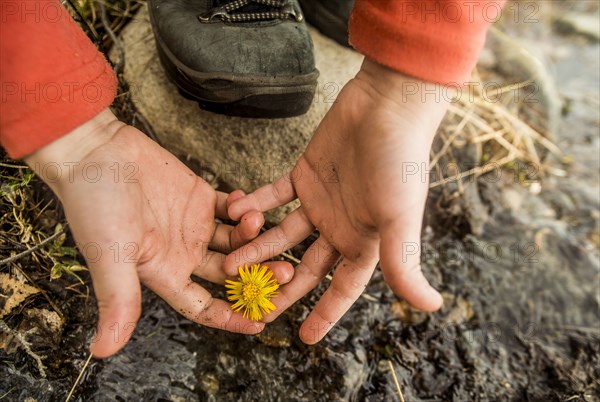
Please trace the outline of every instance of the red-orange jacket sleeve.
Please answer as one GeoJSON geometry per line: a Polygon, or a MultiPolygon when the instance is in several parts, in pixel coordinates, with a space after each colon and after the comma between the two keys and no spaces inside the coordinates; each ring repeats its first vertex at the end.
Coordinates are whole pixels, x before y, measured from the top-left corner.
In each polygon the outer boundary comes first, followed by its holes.
{"type": "Polygon", "coordinates": [[[107,61],[72,19],[58,0],[30,1],[20,1],[16,2],[0,0],[0,75],[1,89],[0,112],[0,142],[12,158],[20,158],[29,154],[67,133],[96,115],[112,103],[116,89],[115,75],[107,61]]]}
{"type": "Polygon", "coordinates": [[[484,43],[487,29],[490,23],[500,18],[504,1],[496,1],[406,0],[356,0],[349,23],[349,41],[361,53],[379,63],[406,74],[426,81],[455,86],[462,86],[468,81],[484,43]]]}

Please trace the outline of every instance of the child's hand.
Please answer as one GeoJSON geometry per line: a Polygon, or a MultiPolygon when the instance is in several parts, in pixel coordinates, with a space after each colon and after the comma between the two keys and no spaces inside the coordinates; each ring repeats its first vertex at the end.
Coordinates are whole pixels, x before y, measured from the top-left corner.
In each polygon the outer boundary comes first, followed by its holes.
{"type": "Polygon", "coordinates": [[[266,211],[298,198],[302,205],[288,216],[277,226],[227,257],[225,268],[228,273],[235,272],[235,261],[242,255],[248,255],[251,247],[261,259],[267,259],[301,242],[317,228],[321,235],[306,252],[296,269],[293,280],[281,289],[279,296],[273,301],[278,310],[266,317],[269,322],[316,286],[342,257],[330,286],[300,329],[300,337],[305,343],[312,344],[320,341],[349,308],[365,289],[379,260],[386,280],[394,292],[421,310],[434,311],[442,305],[442,299],[439,293],[428,284],[420,269],[420,237],[423,214],[428,188],[428,161],[432,139],[448,105],[438,92],[449,90],[408,77],[366,60],[357,76],[347,84],[317,129],[306,150],[290,173],[275,182],[231,203],[229,213],[234,220],[254,210],[266,211]],[[438,91],[437,96],[423,93],[425,89],[438,91]]]}
{"type": "MultiPolygon", "coordinates": [[[[245,244],[258,235],[264,216],[259,212],[250,212],[240,217],[240,224],[235,227],[215,223],[215,217],[227,219],[227,194],[217,192],[172,155],[137,130],[118,121],[110,111],[106,110],[85,124],[26,158],[27,163],[47,182],[61,200],[74,237],[89,266],[99,307],[98,333],[91,348],[95,357],[105,357],[116,353],[129,339],[140,316],[141,306],[140,282],[150,288],[188,319],[207,326],[248,334],[260,332],[265,324],[253,322],[232,311],[228,302],[212,298],[208,291],[191,279],[192,275],[219,284],[227,278],[222,268],[226,253],[245,244]],[[57,165],[62,173],[59,178],[55,174],[57,165]]],[[[283,261],[269,264],[280,284],[288,282],[294,273],[291,265],[283,261]]]]}

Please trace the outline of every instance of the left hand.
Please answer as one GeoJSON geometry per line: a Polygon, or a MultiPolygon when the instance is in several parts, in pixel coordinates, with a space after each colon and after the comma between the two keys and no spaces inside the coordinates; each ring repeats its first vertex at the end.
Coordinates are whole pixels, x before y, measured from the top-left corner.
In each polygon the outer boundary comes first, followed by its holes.
{"type": "MultiPolygon", "coordinates": [[[[230,303],[214,297],[191,277],[196,277],[221,284],[228,278],[223,271],[224,254],[246,243],[257,235],[264,221],[262,214],[255,211],[244,215],[236,227],[216,222],[215,217],[227,220],[227,194],[216,191],[175,157],[136,129],[121,122],[107,109],[69,133],[27,157],[26,161],[49,185],[62,202],[71,230],[90,270],[99,310],[98,331],[90,349],[97,359],[113,355],[128,342],[141,313],[141,283],[151,289],[185,317],[199,324],[234,332],[253,334],[262,331],[264,324],[251,321],[238,312],[233,312],[230,303]],[[59,181],[45,173],[57,171],[45,168],[52,167],[72,167],[67,174],[59,174],[59,181]]],[[[289,281],[293,273],[290,263],[274,262],[269,265],[280,284],[289,281]]]]}

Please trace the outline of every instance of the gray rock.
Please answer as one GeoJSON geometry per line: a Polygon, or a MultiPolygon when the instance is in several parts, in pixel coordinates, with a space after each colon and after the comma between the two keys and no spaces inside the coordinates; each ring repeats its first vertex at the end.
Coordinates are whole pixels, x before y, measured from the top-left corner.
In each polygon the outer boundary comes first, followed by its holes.
{"type": "MultiPolygon", "coordinates": [[[[160,144],[183,160],[194,160],[214,173],[228,186],[250,191],[271,182],[289,170],[301,154],[321,119],[332,104],[343,86],[359,69],[363,57],[354,51],[340,46],[311,29],[314,42],[317,67],[321,73],[314,103],[306,115],[285,119],[250,119],[219,115],[200,109],[197,103],[183,98],[166,76],[158,59],[146,6],[124,30],[119,38],[125,53],[124,79],[129,83],[133,102],[153,128],[160,144]]],[[[279,221],[295,204],[266,217],[271,221],[279,221]]],[[[110,58],[118,57],[114,51],[110,58]]]]}

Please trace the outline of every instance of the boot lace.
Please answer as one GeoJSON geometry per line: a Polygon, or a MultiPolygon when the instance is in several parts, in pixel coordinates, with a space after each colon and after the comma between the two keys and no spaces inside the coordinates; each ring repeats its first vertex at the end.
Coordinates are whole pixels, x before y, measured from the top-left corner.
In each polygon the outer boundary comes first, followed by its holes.
{"type": "Polygon", "coordinates": [[[216,19],[226,22],[248,22],[281,19],[281,20],[290,19],[299,22],[303,20],[303,16],[300,10],[295,7],[287,0],[235,0],[217,7],[214,7],[206,13],[198,17],[200,21],[205,23],[212,22],[216,19]],[[264,11],[241,12],[239,10],[243,7],[252,3],[270,7],[264,11]]]}

